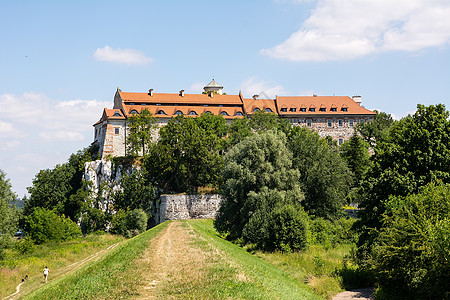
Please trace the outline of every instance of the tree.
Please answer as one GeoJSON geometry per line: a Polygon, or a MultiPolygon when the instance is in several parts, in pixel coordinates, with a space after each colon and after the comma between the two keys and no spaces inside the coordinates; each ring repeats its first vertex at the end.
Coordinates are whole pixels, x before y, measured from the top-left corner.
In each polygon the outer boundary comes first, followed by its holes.
{"type": "Polygon", "coordinates": [[[418,194],[411,194],[405,197],[399,196],[393,196],[386,202],[386,209],[383,215],[381,231],[375,242],[373,267],[381,286],[381,290],[386,298],[392,299],[396,295],[401,295],[399,299],[446,299],[450,294],[449,282],[450,281],[450,185],[436,184],[427,184],[418,194]]]}
{"type": "Polygon", "coordinates": [[[234,119],[230,126],[230,133],[228,138],[229,146],[231,147],[237,144],[243,140],[247,137],[253,134],[253,133],[250,127],[249,120],[248,118],[243,118],[241,119],[234,119]]]}
{"type": "Polygon", "coordinates": [[[305,200],[302,205],[309,214],[328,219],[337,219],[342,213],[342,208],[345,203],[345,198],[351,186],[351,173],[343,160],[339,154],[338,149],[332,148],[328,145],[326,139],[321,138],[318,134],[302,127],[295,126],[290,129],[288,136],[287,143],[288,147],[293,154],[292,162],[294,167],[300,171],[300,181],[302,189],[305,194],[305,200]]]}
{"type": "Polygon", "coordinates": [[[363,138],[366,143],[372,148],[378,143],[383,142],[387,138],[390,128],[395,122],[390,114],[385,113],[381,111],[375,110],[376,114],[373,119],[373,121],[362,123],[357,124],[356,130],[363,138]]]}
{"type": "Polygon", "coordinates": [[[11,189],[11,185],[9,180],[3,170],[0,169],[0,259],[3,253],[3,249],[9,245],[13,235],[18,225],[18,211],[10,205],[16,197],[14,193],[11,189]]]}
{"type": "Polygon", "coordinates": [[[143,109],[140,114],[132,115],[129,119],[128,125],[129,131],[129,135],[127,138],[127,144],[128,148],[132,155],[138,155],[142,150],[142,154],[144,155],[149,152],[150,144],[152,141],[152,131],[156,125],[156,120],[148,110],[149,109],[143,109]]]}
{"type": "Polygon", "coordinates": [[[114,205],[115,209],[122,209],[127,210],[142,209],[149,214],[152,208],[153,204],[155,200],[155,190],[151,183],[147,179],[146,172],[143,168],[139,170],[135,170],[130,174],[123,174],[120,180],[120,185],[122,188],[114,193],[114,205]]]}
{"type": "Polygon", "coordinates": [[[361,137],[356,134],[354,134],[348,141],[341,145],[341,152],[342,156],[345,160],[350,170],[352,171],[354,178],[353,182],[356,184],[363,179],[370,166],[370,161],[368,149],[367,145],[361,137]]]}
{"type": "Polygon", "coordinates": [[[217,185],[220,178],[219,174],[223,164],[222,158],[220,154],[222,149],[221,144],[223,132],[214,125],[221,122],[217,116],[203,115],[195,119],[181,116],[171,119],[167,125],[161,128],[159,140],[145,160],[145,165],[151,177],[155,179],[158,186],[162,187],[165,191],[186,192],[196,192],[199,186],[203,186],[208,184],[217,185]],[[209,122],[215,123],[207,125],[209,122]]]}
{"type": "MultiPolygon", "coordinates": [[[[277,134],[268,130],[268,132],[254,135],[244,140],[229,150],[224,159],[223,180],[221,191],[223,198],[215,222],[215,226],[218,231],[232,239],[243,238],[245,242],[257,243],[261,248],[280,247],[285,242],[280,231],[277,241],[273,240],[272,227],[282,215],[286,216],[286,220],[295,220],[299,222],[299,218],[292,216],[290,210],[282,207],[286,205],[291,205],[297,210],[301,210],[300,201],[304,200],[298,181],[300,173],[292,167],[292,155],[286,147],[286,138],[283,133],[277,134]]],[[[293,241],[285,247],[301,245],[299,241],[293,241]]]]}

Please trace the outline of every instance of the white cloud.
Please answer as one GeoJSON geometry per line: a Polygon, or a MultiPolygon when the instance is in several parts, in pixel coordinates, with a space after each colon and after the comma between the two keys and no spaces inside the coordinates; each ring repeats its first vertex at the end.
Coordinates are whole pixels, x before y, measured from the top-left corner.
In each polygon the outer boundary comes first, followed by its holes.
{"type": "Polygon", "coordinates": [[[260,80],[255,77],[250,77],[242,83],[240,88],[245,97],[251,97],[256,94],[262,98],[267,97],[273,98],[277,95],[287,94],[283,86],[274,84],[261,80],[260,80]]]}
{"type": "Polygon", "coordinates": [[[38,135],[45,141],[81,141],[85,140],[85,136],[82,133],[73,131],[66,131],[59,130],[55,131],[42,132],[38,135]]]}
{"type": "Polygon", "coordinates": [[[358,58],[371,54],[392,51],[400,51],[415,52],[430,47],[447,46],[450,42],[450,2],[442,0],[348,0],[344,1],[336,0],[320,0],[308,19],[302,24],[301,28],[280,44],[270,49],[262,49],[261,53],[272,57],[295,61],[319,61],[346,60],[358,58]]]}
{"type": "Polygon", "coordinates": [[[201,93],[205,90],[202,89],[206,86],[206,83],[204,82],[195,82],[189,87],[189,91],[193,93],[201,93]]]}
{"type": "Polygon", "coordinates": [[[133,49],[122,49],[118,48],[114,49],[107,45],[103,48],[97,48],[93,56],[96,59],[100,61],[104,61],[132,65],[141,65],[149,63],[154,61],[154,59],[146,56],[143,52],[133,49]]]}

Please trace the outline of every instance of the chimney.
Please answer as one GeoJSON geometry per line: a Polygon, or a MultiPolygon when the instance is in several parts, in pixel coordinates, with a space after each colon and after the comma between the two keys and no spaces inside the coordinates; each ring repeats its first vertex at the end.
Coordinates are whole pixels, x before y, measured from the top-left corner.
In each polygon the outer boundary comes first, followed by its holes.
{"type": "Polygon", "coordinates": [[[361,98],[363,97],[359,96],[352,96],[352,100],[356,103],[361,106],[362,99],[361,98]]]}
{"type": "Polygon", "coordinates": [[[317,97],[317,94],[313,94],[313,97],[317,97]]]}
{"type": "Polygon", "coordinates": [[[182,97],[184,97],[184,90],[180,90],[179,95],[182,97]]]}
{"type": "Polygon", "coordinates": [[[257,94],[256,94],[251,97],[255,100],[258,100],[256,99],[260,96],[257,94]]]}
{"type": "Polygon", "coordinates": [[[153,94],[153,89],[149,89],[148,96],[149,94],[152,98],[153,94]]]}
{"type": "Polygon", "coordinates": [[[214,92],[213,91],[209,91],[209,97],[213,98],[214,96],[214,92]]]}

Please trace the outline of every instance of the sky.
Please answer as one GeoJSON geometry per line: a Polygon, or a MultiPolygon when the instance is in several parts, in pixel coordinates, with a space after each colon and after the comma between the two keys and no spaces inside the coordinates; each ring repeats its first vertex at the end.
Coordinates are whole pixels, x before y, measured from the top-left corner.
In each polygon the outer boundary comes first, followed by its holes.
{"type": "Polygon", "coordinates": [[[0,24],[0,169],[4,171],[16,195],[23,197],[39,170],[52,168],[67,161],[70,155],[90,145],[93,140],[93,124],[99,120],[104,108],[112,108],[114,94],[118,86],[124,92],[146,92],[153,87],[154,92],[175,93],[182,89],[189,93],[198,93],[213,79],[220,83],[228,94],[243,93],[245,97],[263,93],[271,98],[277,95],[319,95],[362,96],[362,104],[369,109],[379,109],[400,118],[414,112],[418,103],[428,105],[442,103],[450,110],[450,0],[322,0],[202,1],[0,1],[2,16],[0,24]]]}

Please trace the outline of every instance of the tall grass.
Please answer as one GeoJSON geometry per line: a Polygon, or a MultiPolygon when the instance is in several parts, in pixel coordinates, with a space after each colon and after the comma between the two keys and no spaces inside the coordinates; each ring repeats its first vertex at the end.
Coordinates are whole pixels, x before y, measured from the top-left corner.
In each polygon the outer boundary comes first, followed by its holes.
{"type": "Polygon", "coordinates": [[[0,298],[10,295],[16,291],[16,287],[27,274],[29,279],[22,285],[21,290],[28,290],[39,287],[42,283],[42,269],[47,265],[50,269],[50,280],[71,270],[69,266],[73,263],[81,260],[113,244],[123,241],[122,236],[104,235],[91,235],[83,238],[79,238],[69,241],[57,243],[55,242],[32,246],[27,253],[21,254],[17,251],[13,249],[8,249],[3,260],[0,261],[0,298]]]}

